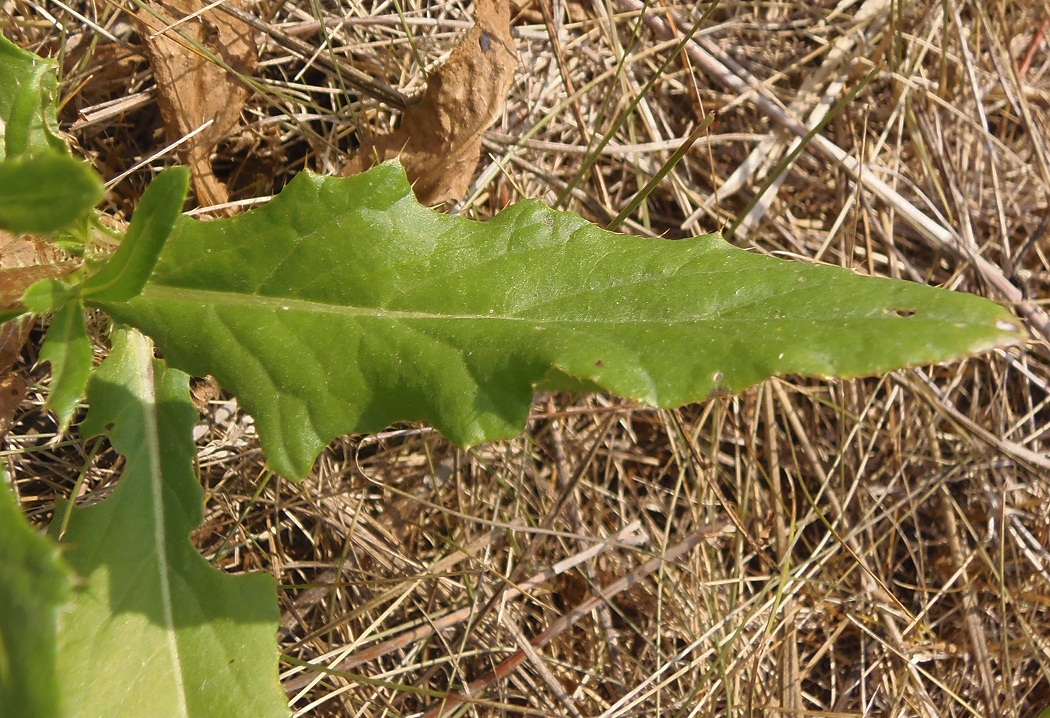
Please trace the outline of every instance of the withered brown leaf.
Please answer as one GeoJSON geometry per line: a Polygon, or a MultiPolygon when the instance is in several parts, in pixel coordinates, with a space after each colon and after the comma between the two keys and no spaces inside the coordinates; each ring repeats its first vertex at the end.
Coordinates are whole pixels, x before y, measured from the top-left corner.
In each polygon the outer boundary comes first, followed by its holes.
{"type": "Polygon", "coordinates": [[[345,176],[359,173],[384,160],[400,157],[421,204],[431,205],[462,197],[470,182],[480,157],[482,134],[501,113],[517,64],[516,48],[509,29],[510,9],[508,0],[478,0],[476,4],[476,23],[463,37],[444,65],[430,75],[427,89],[422,98],[405,109],[399,128],[393,132],[364,140],[356,156],[345,166],[341,174],[345,176]]]}
{"type": "MultiPolygon", "coordinates": [[[[21,310],[21,296],[30,285],[42,279],[62,277],[77,268],[76,263],[59,261],[60,253],[54,246],[27,235],[14,236],[5,231],[0,231],[0,311],[21,310]]],[[[26,382],[12,370],[35,322],[34,316],[7,322],[0,326],[0,439],[9,431],[14,415],[26,392],[26,382]]]]}
{"type": "MultiPolygon", "coordinates": [[[[0,229],[0,313],[15,310],[24,310],[20,300],[25,291],[30,285],[45,279],[60,278],[74,271],[78,266],[76,262],[62,261],[61,253],[52,245],[29,235],[15,235],[0,229]]],[[[4,356],[0,350],[0,374],[6,368],[10,368],[10,364],[4,365],[4,356]]],[[[22,348],[20,343],[16,352],[22,348]]]]}
{"type": "Polygon", "coordinates": [[[27,386],[24,380],[12,373],[0,380],[0,438],[4,437],[10,429],[14,421],[14,415],[25,396],[27,386]]]}
{"type": "Polygon", "coordinates": [[[252,30],[244,23],[214,7],[200,13],[205,4],[200,0],[152,0],[148,7],[140,7],[134,15],[145,38],[151,66],[157,83],[158,103],[169,139],[175,141],[193,132],[211,119],[213,123],[180,147],[180,158],[190,167],[196,200],[202,205],[223,204],[229,197],[226,186],[215,177],[209,158],[216,145],[237,123],[250,91],[233,72],[246,76],[254,74],[257,61],[257,51],[252,30]],[[204,48],[218,59],[218,64],[198,48],[204,48]],[[199,15],[185,19],[194,13],[199,15]]]}

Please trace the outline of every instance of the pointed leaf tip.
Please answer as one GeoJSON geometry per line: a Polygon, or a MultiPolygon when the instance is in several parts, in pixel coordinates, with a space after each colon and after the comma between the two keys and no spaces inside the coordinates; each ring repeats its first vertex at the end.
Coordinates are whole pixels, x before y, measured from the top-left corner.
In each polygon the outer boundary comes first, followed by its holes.
{"type": "Polygon", "coordinates": [[[213,374],[254,415],[271,467],[289,477],[305,476],[322,447],[342,433],[374,431],[401,419],[429,421],[456,443],[469,444],[517,435],[526,421],[534,386],[571,388],[586,384],[666,408],[700,400],[715,392],[736,392],[776,374],[864,376],[908,365],[943,361],[1016,339],[1011,315],[990,301],[901,281],[862,277],[847,270],[780,260],[736,249],[714,236],[675,241],[620,236],[532,201],[513,206],[485,224],[435,213],[417,204],[400,166],[387,164],[348,179],[301,174],[269,205],[231,219],[208,222],[180,219],[143,294],[129,303],[99,303],[116,317],[151,334],[173,364],[194,374],[213,374]]]}

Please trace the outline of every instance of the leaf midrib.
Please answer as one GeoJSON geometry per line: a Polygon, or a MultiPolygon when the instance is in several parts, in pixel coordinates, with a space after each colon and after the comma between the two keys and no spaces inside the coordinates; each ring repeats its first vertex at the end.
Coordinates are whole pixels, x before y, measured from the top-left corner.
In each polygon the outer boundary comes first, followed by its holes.
{"type": "MultiPolygon", "coordinates": [[[[301,311],[308,313],[395,320],[444,320],[517,322],[535,324],[619,325],[638,324],[665,326],[669,324],[708,323],[712,325],[742,323],[753,326],[762,319],[752,315],[740,318],[724,315],[638,319],[625,316],[604,318],[598,317],[570,317],[566,318],[517,316],[497,312],[480,314],[458,314],[400,310],[328,303],[321,301],[238,292],[149,284],[141,296],[143,299],[167,302],[191,302],[211,307],[228,306],[270,310],[301,311]]],[[[900,321],[900,317],[888,314],[884,316],[868,315],[785,317],[768,317],[769,321],[776,324],[796,322],[841,324],[844,319],[851,321],[900,321]]],[[[907,319],[917,324],[927,321],[959,323],[960,319],[941,317],[911,317],[907,319]]],[[[718,307],[717,312],[739,311],[740,306],[728,307],[718,307]]]]}
{"type": "Polygon", "coordinates": [[[150,476],[150,496],[153,513],[152,517],[157,557],[163,620],[163,626],[175,681],[179,715],[189,715],[186,693],[186,682],[182,670],[182,662],[175,629],[173,599],[170,576],[171,569],[164,520],[167,513],[165,506],[162,483],[163,475],[156,394],[157,390],[151,346],[144,336],[136,332],[131,332],[133,358],[136,364],[135,376],[139,384],[138,391],[142,406],[143,431],[148,459],[150,476]]]}

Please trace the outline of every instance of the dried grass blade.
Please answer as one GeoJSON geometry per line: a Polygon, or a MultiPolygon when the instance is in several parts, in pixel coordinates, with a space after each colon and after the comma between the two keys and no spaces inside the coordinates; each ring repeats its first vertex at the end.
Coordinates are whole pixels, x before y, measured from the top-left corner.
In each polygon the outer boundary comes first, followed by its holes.
{"type": "MultiPolygon", "coordinates": [[[[676,560],[694,548],[701,542],[732,531],[734,527],[728,522],[720,522],[703,526],[687,538],[671,547],[663,555],[652,558],[641,566],[601,590],[600,594],[582,602],[556,620],[552,625],[529,642],[534,650],[541,648],[590,613],[603,603],[608,601],[621,592],[633,586],[668,563],[676,560]]],[[[423,718],[439,718],[470,700],[469,696],[483,689],[514,671],[527,657],[526,651],[518,651],[499,664],[492,672],[470,683],[464,692],[451,694],[439,705],[426,712],[423,718]]]]}

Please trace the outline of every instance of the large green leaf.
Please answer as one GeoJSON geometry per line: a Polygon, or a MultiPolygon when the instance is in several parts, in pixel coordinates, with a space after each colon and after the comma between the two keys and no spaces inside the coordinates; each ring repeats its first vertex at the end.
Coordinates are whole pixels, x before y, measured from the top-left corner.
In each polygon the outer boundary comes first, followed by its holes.
{"type": "Polygon", "coordinates": [[[150,342],[135,331],[116,335],[112,352],[92,378],[89,390],[90,412],[82,427],[86,435],[106,433],[127,464],[113,495],[93,507],[74,510],[63,538],[68,562],[80,576],[79,587],[71,595],[60,634],[58,664],[70,716],[180,716],[287,716],[287,708],[277,681],[276,627],[279,618],[273,579],[265,575],[228,576],[210,566],[192,545],[188,534],[202,519],[203,492],[194,475],[192,427],[198,416],[189,397],[188,377],[153,360],[150,342]]]}
{"type": "Polygon", "coordinates": [[[142,296],[128,303],[100,303],[112,314],[152,335],[172,364],[197,375],[213,374],[254,416],[272,468],[290,477],[304,476],[325,443],[342,433],[374,431],[396,420],[428,420],[455,442],[468,444],[515,435],[525,423],[534,386],[570,387],[582,380],[625,397],[667,407],[702,399],[714,392],[737,391],[776,374],[865,376],[906,365],[943,361],[1019,339],[1013,316],[987,300],[899,281],[861,277],[847,270],[778,260],[734,248],[713,235],[675,242],[619,236],[533,201],[517,205],[484,224],[436,213],[418,205],[400,167],[388,163],[362,175],[338,180],[303,172],[269,205],[234,218],[204,223],[180,219],[142,296]]]}
{"type": "Polygon", "coordinates": [[[56,625],[59,607],[68,591],[68,570],[61,562],[54,544],[29,525],[19,508],[3,474],[0,469],[0,715],[22,718],[49,718],[58,714],[62,699],[56,671],[56,625]]]}

